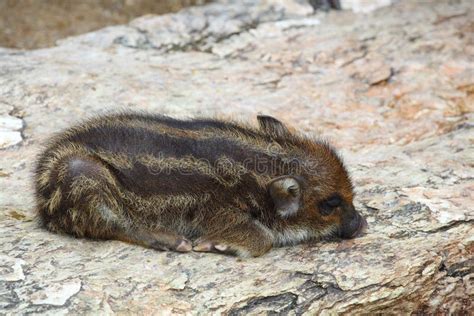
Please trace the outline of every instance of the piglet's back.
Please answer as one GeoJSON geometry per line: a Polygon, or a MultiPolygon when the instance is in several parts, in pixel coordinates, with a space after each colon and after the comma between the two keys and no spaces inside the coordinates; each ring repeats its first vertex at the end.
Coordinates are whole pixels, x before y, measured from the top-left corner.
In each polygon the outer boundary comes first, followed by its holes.
{"type": "Polygon", "coordinates": [[[253,177],[255,182],[263,182],[285,171],[275,168],[285,153],[283,148],[275,146],[270,136],[251,127],[230,122],[209,119],[183,121],[161,116],[154,116],[143,114],[123,114],[94,119],[68,131],[57,139],[49,151],[56,151],[63,146],[75,145],[101,160],[109,166],[123,186],[140,195],[163,194],[179,194],[189,192],[199,192],[221,186],[230,187],[238,185],[240,181],[249,181],[253,177]]]}
{"type": "MultiPolygon", "coordinates": [[[[96,118],[63,132],[54,138],[38,160],[35,179],[39,215],[44,224],[51,230],[82,236],[109,238],[117,225],[121,229],[139,225],[151,229],[155,226],[165,226],[179,231],[189,237],[199,234],[206,219],[213,214],[222,214],[230,210],[237,210],[270,223],[273,216],[273,209],[265,187],[271,178],[286,171],[271,166],[280,166],[274,161],[282,159],[272,146],[272,137],[259,130],[237,123],[208,119],[183,121],[165,117],[145,114],[119,114],[96,118]],[[103,217],[107,219],[104,233],[99,233],[103,217]],[[103,210],[101,214],[95,214],[95,209],[103,210]],[[92,205],[83,201],[92,200],[92,205]],[[78,224],[76,219],[84,217],[78,224]]],[[[284,153],[282,148],[278,147],[279,152],[284,153]]]]}

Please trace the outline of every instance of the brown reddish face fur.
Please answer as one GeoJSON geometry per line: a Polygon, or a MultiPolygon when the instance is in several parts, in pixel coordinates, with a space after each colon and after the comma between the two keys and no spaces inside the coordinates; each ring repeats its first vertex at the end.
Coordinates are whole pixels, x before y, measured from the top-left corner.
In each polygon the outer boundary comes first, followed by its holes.
{"type": "Polygon", "coordinates": [[[161,250],[190,251],[211,251],[236,254],[242,256],[260,256],[274,246],[293,244],[328,236],[353,238],[365,228],[366,222],[354,208],[352,185],[344,165],[333,149],[326,143],[291,132],[280,121],[268,116],[258,116],[259,128],[222,120],[200,119],[185,121],[155,115],[130,113],[99,117],[72,128],[54,137],[38,161],[35,180],[38,215],[45,227],[52,231],[82,237],[121,240],[161,250]]]}
{"type": "Polygon", "coordinates": [[[334,233],[338,236],[344,238],[351,238],[356,236],[366,225],[365,220],[358,214],[353,205],[353,190],[350,178],[346,170],[338,157],[331,157],[332,162],[327,163],[332,167],[322,180],[318,175],[309,175],[308,178],[313,180],[307,193],[304,205],[308,208],[306,212],[312,215],[312,223],[323,223],[327,227],[333,227],[334,233]]]}
{"type": "MultiPolygon", "coordinates": [[[[353,205],[353,187],[349,176],[340,158],[332,148],[326,143],[293,135],[293,143],[303,150],[303,154],[299,156],[301,160],[296,177],[292,177],[295,181],[292,190],[300,192],[291,197],[291,201],[298,206],[298,210],[279,215],[286,220],[280,223],[284,232],[279,240],[279,244],[296,243],[303,240],[329,236],[335,236],[343,238],[353,238],[361,234],[367,226],[365,219],[356,211],[353,205]]],[[[286,129],[282,123],[272,118],[273,134],[283,139],[288,138],[291,133],[286,129]]],[[[277,206],[283,204],[281,200],[285,200],[284,189],[280,188],[279,194],[273,196],[277,206]]],[[[293,209],[297,207],[286,205],[287,209],[293,209]]],[[[270,129],[268,123],[265,128],[270,129]]]]}

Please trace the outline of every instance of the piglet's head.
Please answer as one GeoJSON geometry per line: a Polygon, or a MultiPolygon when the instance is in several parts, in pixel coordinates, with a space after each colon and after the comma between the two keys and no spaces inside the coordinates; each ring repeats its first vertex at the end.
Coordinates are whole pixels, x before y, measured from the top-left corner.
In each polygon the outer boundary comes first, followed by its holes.
{"type": "Polygon", "coordinates": [[[274,205],[276,215],[285,220],[289,229],[308,232],[308,237],[321,237],[335,235],[341,238],[348,239],[356,237],[362,233],[367,227],[367,222],[353,206],[353,187],[349,176],[341,160],[334,150],[327,143],[301,137],[293,134],[279,121],[269,116],[258,116],[261,129],[274,137],[275,141],[287,144],[291,143],[293,148],[300,148],[299,158],[301,163],[295,171],[272,180],[268,185],[268,190],[274,205]]]}

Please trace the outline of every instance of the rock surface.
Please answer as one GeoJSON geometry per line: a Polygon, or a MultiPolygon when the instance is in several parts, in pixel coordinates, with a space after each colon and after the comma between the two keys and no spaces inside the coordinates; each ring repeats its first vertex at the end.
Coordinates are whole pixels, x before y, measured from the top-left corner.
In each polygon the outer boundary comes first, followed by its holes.
{"type": "Polygon", "coordinates": [[[149,13],[160,14],[177,11],[187,6],[205,3],[206,0],[106,0],[99,1],[95,0],[66,1],[62,0],[29,0],[9,1],[0,1],[0,45],[13,48],[34,49],[54,46],[55,42],[59,39],[99,29],[106,26],[126,23],[136,17],[149,13]]]}
{"type": "Polygon", "coordinates": [[[238,315],[276,312],[290,315],[377,312],[407,313],[462,312],[473,311],[474,279],[474,115],[474,10],[470,1],[403,1],[364,16],[342,11],[310,16],[311,8],[295,1],[261,1],[244,6],[242,1],[226,1],[169,15],[142,17],[125,26],[118,26],[67,39],[54,48],[32,51],[0,50],[0,108],[7,130],[21,132],[22,143],[0,151],[0,314],[37,313],[164,313],[206,314],[219,313],[238,315]],[[354,179],[357,194],[356,205],[370,222],[367,236],[343,242],[324,242],[277,249],[262,257],[244,260],[220,255],[163,253],[114,241],[79,240],[51,234],[36,226],[31,179],[35,156],[51,134],[94,114],[117,109],[147,110],[178,116],[210,114],[253,121],[258,112],[270,114],[305,132],[318,133],[340,148],[354,179]]]}
{"type": "Polygon", "coordinates": [[[339,0],[341,8],[346,10],[348,9],[352,10],[356,12],[368,13],[382,7],[390,5],[392,2],[392,0],[339,0]]]}

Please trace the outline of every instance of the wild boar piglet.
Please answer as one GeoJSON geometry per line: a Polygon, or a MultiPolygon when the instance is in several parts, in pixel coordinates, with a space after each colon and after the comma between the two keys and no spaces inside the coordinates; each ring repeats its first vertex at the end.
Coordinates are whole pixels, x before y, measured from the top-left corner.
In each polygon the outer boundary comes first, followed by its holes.
{"type": "Polygon", "coordinates": [[[328,236],[354,238],[366,227],[366,221],[353,207],[353,188],[345,167],[333,148],[325,142],[295,132],[273,117],[261,115],[257,117],[260,126],[256,127],[227,120],[209,119],[179,120],[164,116],[141,113],[122,113],[97,117],[54,136],[37,161],[35,176],[37,211],[42,224],[50,231],[97,239],[116,239],[160,250],[189,251],[207,251],[234,254],[241,256],[260,256],[275,246],[291,245],[328,236]]]}

